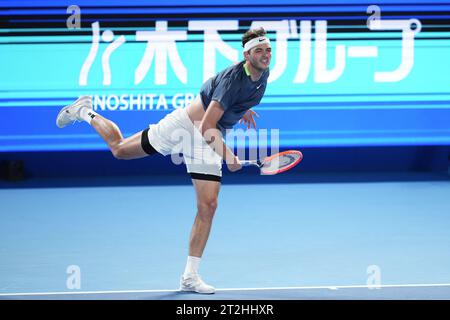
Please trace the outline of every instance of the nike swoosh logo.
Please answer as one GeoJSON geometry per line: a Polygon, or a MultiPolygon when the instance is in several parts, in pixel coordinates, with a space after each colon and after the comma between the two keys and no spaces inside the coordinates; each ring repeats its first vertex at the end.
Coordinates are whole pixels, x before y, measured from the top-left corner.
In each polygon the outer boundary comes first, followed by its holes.
{"type": "Polygon", "coordinates": [[[262,85],[261,83],[259,86],[258,85],[256,89],[258,90],[262,85]]]}
{"type": "Polygon", "coordinates": [[[265,40],[264,37],[263,39],[259,39],[259,42],[261,42],[265,40]]]}

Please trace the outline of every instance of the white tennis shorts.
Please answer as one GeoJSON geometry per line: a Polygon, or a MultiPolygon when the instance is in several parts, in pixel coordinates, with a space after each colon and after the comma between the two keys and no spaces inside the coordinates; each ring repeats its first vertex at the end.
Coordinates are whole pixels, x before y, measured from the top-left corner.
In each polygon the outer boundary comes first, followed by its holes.
{"type": "Polygon", "coordinates": [[[156,124],[151,124],[148,130],[145,130],[143,134],[147,134],[150,145],[159,153],[165,156],[170,155],[174,162],[180,162],[180,154],[182,154],[182,160],[185,164],[187,168],[187,172],[195,179],[205,180],[220,181],[222,174],[222,159],[206,142],[197,127],[194,126],[185,109],[180,108],[175,110],[167,115],[156,124]]]}

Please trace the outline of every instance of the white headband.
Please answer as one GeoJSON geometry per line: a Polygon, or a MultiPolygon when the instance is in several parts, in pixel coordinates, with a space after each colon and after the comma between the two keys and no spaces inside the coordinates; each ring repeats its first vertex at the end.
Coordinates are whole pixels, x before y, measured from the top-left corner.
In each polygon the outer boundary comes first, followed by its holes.
{"type": "Polygon", "coordinates": [[[270,42],[269,38],[265,37],[257,37],[259,38],[254,38],[245,43],[244,47],[243,52],[246,52],[255,47],[261,44],[269,44],[270,46],[270,42]]]}

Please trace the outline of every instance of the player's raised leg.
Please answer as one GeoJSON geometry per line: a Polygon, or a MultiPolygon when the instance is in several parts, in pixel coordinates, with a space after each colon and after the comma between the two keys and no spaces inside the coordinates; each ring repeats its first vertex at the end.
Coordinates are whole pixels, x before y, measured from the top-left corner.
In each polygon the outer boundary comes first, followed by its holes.
{"type": "MultiPolygon", "coordinates": [[[[141,158],[155,152],[154,150],[144,150],[143,147],[148,141],[148,137],[146,137],[147,131],[142,131],[135,134],[128,138],[124,138],[118,126],[113,122],[96,113],[92,108],[92,97],[88,96],[82,96],[73,103],[63,108],[62,108],[57,117],[56,123],[59,128],[63,128],[69,124],[78,121],[85,121],[91,125],[108,145],[111,151],[116,158],[125,160],[141,158]]],[[[151,146],[147,143],[149,147],[151,149],[151,146]]]]}

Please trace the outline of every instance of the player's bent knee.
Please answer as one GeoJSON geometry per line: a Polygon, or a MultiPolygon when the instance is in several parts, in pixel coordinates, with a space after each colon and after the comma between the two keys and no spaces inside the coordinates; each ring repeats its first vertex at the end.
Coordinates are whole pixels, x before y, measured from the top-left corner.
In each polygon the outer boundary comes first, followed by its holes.
{"type": "Polygon", "coordinates": [[[111,148],[111,151],[114,157],[119,160],[126,160],[128,159],[126,150],[124,150],[126,149],[120,146],[122,145],[118,145],[116,146],[111,148]]]}

